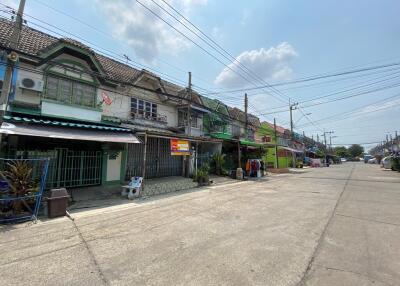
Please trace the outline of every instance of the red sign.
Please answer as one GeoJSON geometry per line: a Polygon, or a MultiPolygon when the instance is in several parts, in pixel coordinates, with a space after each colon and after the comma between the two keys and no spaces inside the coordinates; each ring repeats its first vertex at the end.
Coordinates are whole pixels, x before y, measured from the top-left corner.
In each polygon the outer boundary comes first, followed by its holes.
{"type": "Polygon", "coordinates": [[[173,139],[170,140],[171,151],[171,155],[190,155],[190,146],[189,141],[185,140],[173,139]]]}
{"type": "Polygon", "coordinates": [[[104,103],[108,105],[111,105],[113,101],[112,100],[105,91],[102,91],[102,98],[104,103]]]}

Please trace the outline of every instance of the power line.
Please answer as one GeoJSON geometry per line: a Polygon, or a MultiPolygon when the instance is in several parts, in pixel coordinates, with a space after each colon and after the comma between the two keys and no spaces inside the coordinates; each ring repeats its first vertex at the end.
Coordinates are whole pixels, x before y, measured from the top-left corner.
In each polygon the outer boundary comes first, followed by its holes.
{"type": "MultiPolygon", "coordinates": [[[[383,91],[384,90],[394,88],[400,86],[399,82],[392,84],[365,91],[351,94],[343,97],[338,98],[334,98],[334,99],[322,102],[318,102],[313,104],[302,106],[303,108],[307,108],[335,102],[344,100],[362,95],[369,94],[375,92],[383,91]]],[[[278,111],[263,113],[261,114],[263,115],[286,112],[284,111],[286,110],[278,110],[278,111]]],[[[283,107],[284,106],[280,107],[283,108],[283,107]]]]}
{"type": "MultiPolygon", "coordinates": [[[[41,1],[37,0],[34,0],[38,3],[56,12],[72,19],[96,31],[106,36],[115,40],[115,37],[110,34],[105,32],[82,20],[70,14],[64,12],[45,3],[41,1]]],[[[159,61],[171,67],[176,70],[185,74],[187,74],[187,70],[185,70],[160,58],[157,58],[157,61],[159,61]]],[[[211,84],[211,83],[199,76],[194,74],[193,77],[207,84],[211,84]]],[[[199,88],[200,87],[194,84],[192,85],[195,86],[199,88]]],[[[210,92],[210,89],[206,91],[210,92]]],[[[123,45],[127,47],[129,46],[125,45],[123,45]]]]}
{"type": "Polygon", "coordinates": [[[214,45],[209,44],[209,42],[205,40],[196,33],[194,32],[178,19],[172,15],[163,8],[156,2],[154,0],[150,0],[154,3],[159,7],[165,11],[174,18],[185,27],[187,28],[194,34],[205,42],[211,47],[216,50],[222,55],[227,58],[214,47],[216,47],[223,51],[224,54],[228,56],[233,62],[236,65],[242,70],[244,70],[248,75],[249,73],[252,75],[260,82],[266,84],[268,88],[270,88],[274,91],[279,94],[288,97],[278,90],[270,86],[271,85],[243,64],[235,57],[205,33],[194,24],[171,5],[164,0],[160,0],[180,16],[188,23],[197,31],[214,45]]]}
{"type": "MultiPolygon", "coordinates": [[[[173,29],[182,36],[188,40],[203,51],[204,52],[231,71],[243,79],[247,82],[256,86],[253,82],[249,81],[249,79],[245,77],[240,73],[239,73],[226,64],[221,60],[202,46],[186,35],[181,31],[179,30],[155,12],[150,8],[138,0],[136,0],[136,2],[156,17],[165,23],[170,27],[173,29]]],[[[274,96],[277,100],[283,101],[283,100],[279,98],[274,96]]],[[[266,89],[267,86],[262,87],[266,89]]]]}
{"type": "MultiPolygon", "coordinates": [[[[371,106],[388,101],[389,100],[397,97],[400,96],[400,93],[399,93],[397,94],[396,94],[387,98],[379,100],[369,104],[361,106],[351,110],[335,114],[321,119],[317,120],[317,122],[326,121],[324,120],[335,118],[335,121],[343,120],[348,118],[340,118],[341,115],[349,115],[354,113],[364,108],[371,106]]],[[[306,124],[302,125],[298,127],[304,127],[308,125],[306,124]]]]}
{"type": "MultiPolygon", "coordinates": [[[[79,36],[75,34],[60,28],[56,26],[31,15],[25,13],[23,14],[35,20],[48,26],[58,30],[83,42],[91,46],[90,48],[101,54],[105,55],[118,61],[127,59],[124,56],[111,50],[102,47],[79,36]]],[[[185,85],[186,82],[175,77],[145,65],[133,60],[129,59],[129,61],[135,64],[134,68],[143,68],[158,74],[162,75],[170,81],[185,85]]],[[[61,37],[65,37],[65,35],[50,29],[34,22],[35,21],[30,21],[30,23],[40,28],[57,35],[61,37]]],[[[161,61],[173,67],[183,72],[183,70],[165,61],[161,61]]],[[[209,92],[210,90],[197,85],[196,86],[197,88],[204,91],[209,92]]],[[[2,11],[10,15],[14,14],[9,11],[2,11]]],[[[0,2],[0,4],[8,8],[12,8],[0,2]]],[[[131,66],[129,63],[123,63],[126,65],[131,66]]],[[[0,17],[4,19],[9,20],[3,17],[0,17]]],[[[77,17],[71,17],[74,19],[77,17]]],[[[106,34],[105,32],[102,33],[106,34]]]]}
{"type": "MultiPolygon", "coordinates": [[[[398,76],[389,78],[387,78],[388,76],[395,75],[400,73],[400,69],[396,69],[399,71],[390,74],[386,74],[383,76],[378,77],[374,78],[375,80],[383,78],[385,78],[385,79],[378,81],[374,82],[370,82],[370,80],[366,81],[362,81],[368,83],[364,85],[359,85],[359,83],[354,84],[344,87],[346,88],[351,87],[355,87],[335,92],[329,93],[328,94],[316,97],[312,97],[312,98],[300,101],[299,102],[300,104],[313,101],[324,98],[329,97],[350,91],[377,84],[389,80],[398,78],[398,76]]],[[[283,106],[279,106],[268,109],[270,110],[280,109],[285,108],[286,110],[286,105],[281,105],[283,106]]],[[[255,95],[253,94],[252,94],[250,95],[255,95]]]]}
{"type": "MultiPolygon", "coordinates": [[[[349,74],[358,73],[366,71],[374,70],[379,69],[396,66],[400,66],[400,62],[397,62],[393,63],[382,65],[368,67],[366,68],[351,70],[339,73],[335,73],[321,76],[311,76],[307,78],[300,78],[292,81],[288,81],[279,83],[272,84],[270,85],[274,87],[277,86],[281,86],[294,84],[296,83],[312,81],[321,79],[326,78],[341,76],[349,74]]],[[[236,89],[218,92],[218,94],[227,93],[238,92],[242,92],[264,88],[264,86],[259,86],[257,87],[253,87],[240,89],[236,89]]]]}

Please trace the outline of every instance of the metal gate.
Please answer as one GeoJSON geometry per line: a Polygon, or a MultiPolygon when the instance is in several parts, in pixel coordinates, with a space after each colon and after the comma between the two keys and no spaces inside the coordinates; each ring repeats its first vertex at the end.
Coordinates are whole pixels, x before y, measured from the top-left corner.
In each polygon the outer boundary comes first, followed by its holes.
{"type": "Polygon", "coordinates": [[[17,158],[50,158],[46,187],[47,189],[65,187],[78,187],[96,185],[102,184],[101,182],[102,151],[72,150],[65,148],[55,148],[57,149],[44,151],[32,150],[17,150],[16,153],[17,158]]]}
{"type": "MultiPolygon", "coordinates": [[[[173,176],[178,176],[182,175],[182,156],[172,156],[170,149],[170,140],[162,138],[154,138],[150,137],[147,141],[146,171],[146,178],[173,176]]],[[[127,164],[126,179],[129,179],[133,176],[142,176],[143,157],[144,149],[144,144],[128,144],[128,153],[127,164]]]]}

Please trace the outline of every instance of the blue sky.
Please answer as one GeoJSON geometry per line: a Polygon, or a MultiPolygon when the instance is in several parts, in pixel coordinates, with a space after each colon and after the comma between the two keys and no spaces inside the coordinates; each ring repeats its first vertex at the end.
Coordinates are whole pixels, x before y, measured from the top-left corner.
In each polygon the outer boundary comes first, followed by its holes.
{"type": "MultiPolygon", "coordinates": [[[[396,0],[304,1],[277,0],[273,1],[169,0],[168,2],[182,13],[244,65],[268,83],[282,82],[308,76],[400,61],[400,16],[400,2],[396,0]]],[[[183,83],[187,81],[187,71],[192,71],[194,84],[211,92],[249,87],[260,84],[260,80],[249,83],[215,60],[146,10],[133,0],[87,0],[57,1],[27,0],[26,9],[28,25],[42,30],[37,24],[44,26],[68,37],[79,37],[108,51],[113,56],[127,55],[135,62],[166,74],[183,83]],[[46,7],[41,2],[93,26],[96,30],[46,7]],[[37,21],[30,15],[64,30],[57,30],[37,21]],[[68,30],[73,36],[64,33],[68,30]]],[[[393,97],[400,92],[400,87],[365,94],[348,99],[293,111],[296,130],[310,135],[322,134],[323,130],[335,130],[333,143],[359,143],[380,141],[386,136],[386,132],[400,131],[400,97],[393,97]],[[357,109],[357,113],[347,118],[333,115],[357,109]],[[388,101],[373,105],[367,105],[389,97],[388,101]],[[312,125],[301,112],[309,114],[309,119],[316,122],[312,125]],[[332,116],[324,121],[319,120],[332,116]]],[[[283,110],[274,108],[287,105],[288,97],[293,101],[302,101],[377,81],[383,81],[376,87],[383,87],[398,83],[398,69],[387,70],[379,70],[369,75],[330,82],[318,81],[316,85],[301,88],[304,84],[277,87],[282,94],[266,89],[249,91],[250,111],[263,114],[261,119],[272,120],[275,116],[279,124],[288,127],[289,111],[269,115],[264,113],[283,110]]],[[[168,21],[175,27],[210,51],[212,50],[162,11],[150,0],[139,0],[168,21]]],[[[231,105],[242,106],[244,93],[226,93],[212,95],[231,105]]],[[[222,61],[237,71],[237,66],[214,52],[222,61]]],[[[9,0],[0,1],[15,7],[17,1],[9,0]]],[[[352,94],[344,93],[327,98],[335,98],[352,94]]],[[[166,8],[162,0],[153,0],[166,8]]]]}

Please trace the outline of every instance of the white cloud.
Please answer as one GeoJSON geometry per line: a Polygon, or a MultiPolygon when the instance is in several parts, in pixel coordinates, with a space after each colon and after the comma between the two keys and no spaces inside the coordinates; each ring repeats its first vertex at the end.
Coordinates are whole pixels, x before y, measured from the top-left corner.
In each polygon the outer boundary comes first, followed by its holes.
{"type": "MultiPolygon", "coordinates": [[[[106,0],[97,0],[98,7],[105,15],[104,20],[108,22],[117,38],[123,41],[127,44],[135,51],[136,57],[141,59],[148,63],[153,62],[156,57],[163,51],[173,54],[188,48],[190,44],[184,37],[180,35],[169,26],[151,13],[134,0],[116,0],[112,1],[106,0]]],[[[176,0],[168,2],[187,16],[197,7],[202,6],[207,4],[207,0],[176,0]]],[[[179,23],[163,12],[162,9],[149,0],[141,0],[142,3],[163,18],[169,21],[173,26],[178,27],[179,23]]],[[[164,8],[168,8],[164,3],[164,8]]],[[[161,1],[159,5],[163,5],[161,1]]]]}
{"type": "MultiPolygon", "coordinates": [[[[256,50],[244,51],[235,59],[265,81],[271,80],[275,81],[280,80],[286,80],[291,78],[293,73],[290,63],[297,55],[297,53],[293,47],[287,42],[284,42],[275,47],[270,47],[269,49],[263,48],[256,50]]],[[[215,82],[217,85],[230,88],[247,86],[250,84],[236,73],[244,74],[244,72],[238,67],[237,62],[228,64],[229,68],[224,68],[220,74],[216,77],[215,82]]],[[[249,76],[243,76],[249,78],[249,76]]]]}
{"type": "Polygon", "coordinates": [[[359,116],[367,114],[377,115],[375,114],[379,113],[384,112],[392,108],[398,108],[400,105],[400,99],[396,99],[388,102],[383,103],[379,103],[367,106],[363,108],[359,111],[351,115],[354,116],[359,116]]]}

